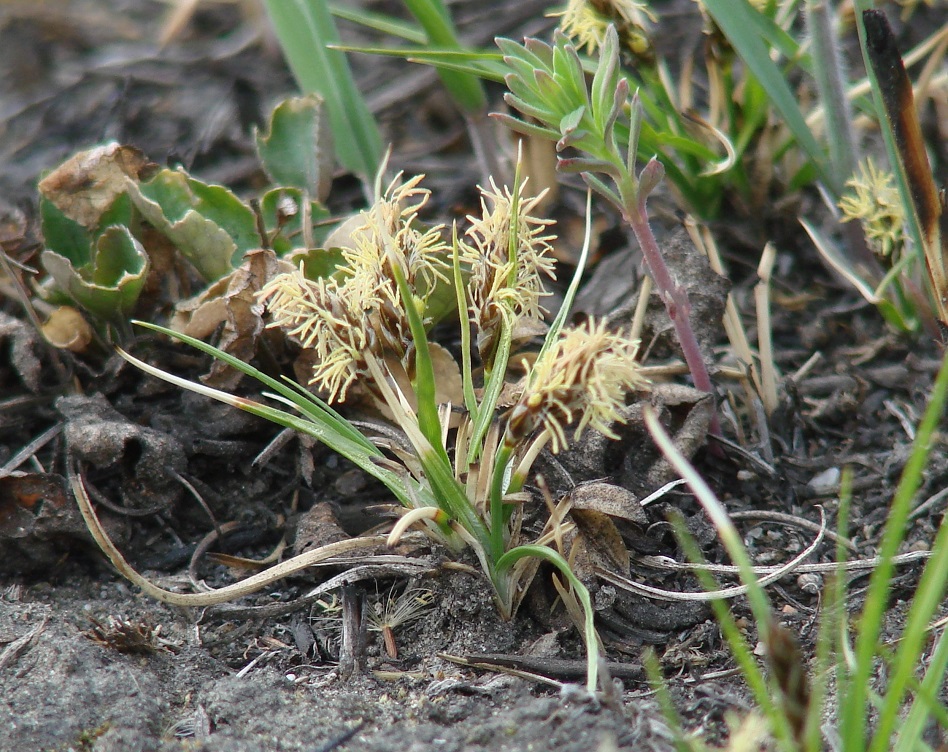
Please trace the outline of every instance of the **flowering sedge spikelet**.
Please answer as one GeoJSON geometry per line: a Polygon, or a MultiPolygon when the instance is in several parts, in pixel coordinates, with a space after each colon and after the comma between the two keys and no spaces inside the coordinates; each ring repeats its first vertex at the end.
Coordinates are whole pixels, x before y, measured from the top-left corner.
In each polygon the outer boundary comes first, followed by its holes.
{"type": "Polygon", "coordinates": [[[584,49],[591,54],[598,52],[604,43],[607,28],[611,24],[615,26],[620,38],[634,55],[647,58],[651,52],[648,30],[649,22],[653,23],[657,20],[647,3],[634,0],[569,0],[565,9],[561,12],[548,14],[553,17],[561,17],[560,29],[576,43],[577,48],[584,49]]]}
{"type": "Polygon", "coordinates": [[[351,234],[352,246],[342,249],[348,279],[346,285],[358,299],[387,301],[394,308],[401,309],[400,295],[391,268],[396,264],[405,275],[410,287],[421,295],[428,293],[438,278],[446,279],[447,247],[442,238],[443,225],[423,229],[416,221],[420,211],[430,198],[430,191],[418,186],[425,176],[415,176],[402,184],[400,172],[382,195],[368,210],[361,212],[365,223],[351,234]]]}
{"type": "Polygon", "coordinates": [[[859,174],[845,183],[853,191],[842,197],[838,205],[843,213],[843,221],[860,220],[870,245],[877,254],[888,257],[901,243],[905,215],[899,192],[894,183],[893,175],[877,168],[872,159],[868,158],[859,168],[859,174]]]}
{"type": "Polygon", "coordinates": [[[534,365],[532,371],[526,378],[526,385],[518,403],[510,410],[505,441],[513,446],[540,428],[547,429],[552,441],[551,450],[556,453],[566,446],[566,427],[576,423],[574,440],[578,440],[587,426],[616,439],[612,426],[616,421],[623,421],[622,409],[626,392],[647,388],[647,382],[636,360],[638,342],[623,334],[607,331],[604,320],[597,323],[590,319],[582,326],[565,331],[560,338],[534,365]]]}
{"type": "Polygon", "coordinates": [[[482,217],[468,216],[471,226],[466,233],[471,242],[460,242],[460,255],[471,271],[468,287],[471,314],[479,332],[478,345],[482,357],[487,357],[504,319],[509,326],[519,317],[542,318],[544,311],[540,305],[540,298],[546,295],[543,277],[555,279],[551,242],[555,237],[544,233],[553,222],[530,215],[544,195],[526,199],[523,194],[524,182],[519,185],[516,218],[513,214],[514,198],[509,188],[499,189],[491,178],[489,190],[481,188],[482,217]],[[514,255],[511,257],[511,232],[515,225],[517,234],[513,243],[514,255]]]}
{"type": "Polygon", "coordinates": [[[271,317],[268,327],[282,327],[306,349],[312,349],[317,357],[310,383],[327,392],[331,400],[344,400],[348,387],[363,368],[362,355],[368,344],[368,332],[358,311],[354,311],[343,289],[335,279],[309,280],[301,269],[276,276],[258,292],[258,300],[266,304],[271,317]]]}
{"type": "Polygon", "coordinates": [[[427,200],[430,192],[418,187],[423,175],[401,184],[399,175],[371,208],[362,213],[363,224],[351,233],[351,245],[341,250],[347,265],[337,277],[315,280],[307,279],[301,269],[275,276],[258,294],[258,300],[266,304],[272,318],[267,327],[282,327],[306,349],[313,350],[316,362],[310,383],[327,392],[331,401],[343,401],[349,387],[356,378],[367,373],[366,351],[380,360],[391,357],[404,361],[411,350],[410,328],[404,306],[416,301],[402,302],[391,268],[396,264],[422,300],[430,290],[436,277],[443,276],[445,245],[441,239],[440,228],[420,229],[415,224],[418,212],[427,200]]]}

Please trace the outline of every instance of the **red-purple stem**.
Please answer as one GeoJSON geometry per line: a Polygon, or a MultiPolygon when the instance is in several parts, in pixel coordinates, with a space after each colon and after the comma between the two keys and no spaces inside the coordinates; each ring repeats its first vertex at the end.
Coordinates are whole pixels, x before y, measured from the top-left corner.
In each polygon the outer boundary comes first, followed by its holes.
{"type": "MultiPolygon", "coordinates": [[[[690,321],[690,304],[686,289],[674,280],[667,266],[648,221],[645,195],[638,196],[636,200],[629,200],[624,194],[623,218],[630,225],[642,251],[649,272],[656,289],[663,301],[674,328],[687,365],[691,374],[695,388],[713,395],[714,391],[705,361],[690,321]]],[[[716,409],[712,414],[710,429],[712,434],[720,435],[720,427],[716,409]]]]}

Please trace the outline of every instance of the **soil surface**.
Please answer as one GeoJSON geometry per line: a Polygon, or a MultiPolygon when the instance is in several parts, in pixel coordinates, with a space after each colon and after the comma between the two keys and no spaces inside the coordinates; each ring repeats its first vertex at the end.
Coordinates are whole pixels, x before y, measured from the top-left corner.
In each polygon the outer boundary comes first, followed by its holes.
{"type": "MultiPolygon", "coordinates": [[[[584,691],[584,648],[544,572],[512,622],[501,620],[473,556],[454,556],[423,540],[397,550],[398,560],[338,587],[311,592],[344,569],[317,567],[232,604],[201,609],[174,608],[143,595],[104,560],[80,517],[66,479],[76,459],[109,534],[136,569],[167,589],[222,586],[247,575],[245,559],[263,559],[286,542],[295,553],[327,534],[354,535],[386,521],[381,506],[394,502],[385,489],[323,448],[293,439],[259,459],[280,431],[265,422],[148,378],[104,348],[76,355],[51,349],[40,339],[9,276],[0,278],[0,751],[365,750],[671,750],[674,738],[644,673],[643,654],[654,650],[686,728],[712,741],[726,736],[730,713],[745,714],[754,705],[706,604],[658,600],[591,577],[612,690],[593,701],[584,691]],[[381,629],[395,606],[417,610],[416,619],[381,629]]],[[[822,508],[834,528],[840,469],[853,469],[850,559],[872,558],[941,355],[929,338],[893,335],[874,309],[824,269],[793,217],[820,211],[814,194],[787,215],[741,216],[713,227],[731,273],[731,292],[753,340],[756,336],[753,293],[760,250],[771,239],[779,250],[772,291],[775,360],[781,374],[780,405],[762,437],[759,424],[733,417],[740,385],[720,375],[723,435],[745,451],[709,444],[694,397],[667,384],[650,396],[737,521],[757,564],[782,564],[812,543],[822,508]]],[[[4,2],[0,16],[0,241],[26,281],[40,267],[36,180],[75,152],[112,139],[136,147],[157,163],[183,164],[199,178],[248,192],[264,184],[250,132],[294,86],[257,3],[202,3],[179,28],[170,26],[171,3],[77,0],[61,3],[4,2]]],[[[392,165],[409,174],[426,172],[442,220],[476,211],[475,184],[481,179],[463,125],[430,69],[355,55],[356,73],[393,147],[392,165]]],[[[634,402],[618,443],[595,439],[540,466],[555,494],[602,479],[642,499],[673,478],[636,417],[642,404],[634,402]]],[[[686,488],[678,485],[620,528],[636,582],[679,592],[702,589],[692,575],[647,564],[658,555],[684,560],[668,521],[677,512],[711,561],[726,562],[713,530],[686,488]]],[[[576,314],[614,314],[634,307],[641,259],[634,241],[609,211],[599,210],[596,261],[584,282],[576,314]]],[[[653,201],[663,245],[682,256],[680,274],[696,291],[696,315],[710,322],[701,337],[718,367],[735,366],[719,321],[721,294],[712,276],[688,261],[670,197],[653,201]]],[[[455,6],[465,37],[480,45],[499,35],[517,38],[550,29],[543,2],[464,3],[455,6]]],[[[782,624],[800,639],[803,656],[812,656],[822,578],[793,573],[768,588],[782,624]]],[[[925,551],[943,514],[948,452],[938,436],[903,551],[925,551]]],[[[125,346],[175,372],[198,378],[210,365],[183,347],[145,335],[125,346]]],[[[560,221],[564,270],[576,252],[584,194],[567,185],[551,210],[560,221]]],[[[700,18],[686,1],[663,43],[683,50],[700,48],[700,18]]],[[[898,569],[887,636],[895,636],[921,567],[921,560],[898,569]]],[[[675,357],[674,344],[656,313],[647,334],[650,366],[675,357]]],[[[350,177],[338,175],[329,204],[340,213],[360,204],[360,189],[350,177]]],[[[750,609],[737,598],[733,610],[755,645],[750,609]]],[[[832,562],[835,544],[826,540],[807,561],[832,562]]],[[[857,573],[849,584],[855,609],[864,580],[857,573]]],[[[501,108],[501,88],[490,89],[492,101],[501,108]]],[[[347,27],[347,40],[367,41],[347,27]]]]}

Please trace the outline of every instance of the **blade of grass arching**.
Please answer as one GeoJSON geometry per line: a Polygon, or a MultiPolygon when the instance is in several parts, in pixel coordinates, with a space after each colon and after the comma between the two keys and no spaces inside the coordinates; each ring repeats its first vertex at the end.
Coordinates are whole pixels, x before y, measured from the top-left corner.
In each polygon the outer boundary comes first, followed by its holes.
{"type": "Polygon", "coordinates": [[[863,611],[858,621],[855,657],[850,696],[841,713],[840,732],[845,749],[867,749],[865,722],[867,695],[870,677],[877,653],[882,621],[887,605],[894,568],[892,560],[905,536],[906,525],[914,496],[920,486],[922,474],[926,467],[933,434],[943,413],[948,385],[948,357],[946,357],[938,374],[928,405],[918,428],[912,452],[906,464],[893,500],[882,538],[879,554],[881,561],[872,574],[863,611]]]}
{"type": "MultiPolygon", "coordinates": [[[[674,444],[671,438],[659,421],[655,410],[648,405],[644,412],[644,421],[657,446],[675,470],[685,481],[714,526],[720,540],[739,570],[742,583],[747,587],[747,597],[756,622],[759,637],[766,643],[773,615],[769,602],[753,570],[752,563],[740,535],[720,501],[697,471],[674,444]]],[[[776,738],[788,749],[792,749],[792,735],[787,718],[780,711],[771,698],[771,690],[726,605],[712,602],[721,625],[744,675],[771,724],[776,738]]],[[[701,558],[700,552],[687,535],[680,539],[689,556],[701,558]]],[[[714,581],[711,577],[706,585],[702,580],[703,587],[714,589],[714,581]]]]}
{"type": "Polygon", "coordinates": [[[430,65],[440,70],[447,70],[475,76],[480,79],[501,83],[510,69],[505,66],[501,54],[486,50],[448,50],[426,47],[371,47],[335,44],[331,48],[342,52],[351,52],[404,59],[410,62],[430,65]]]}
{"type": "Polygon", "coordinates": [[[742,59],[747,68],[766,90],[771,101],[783,118],[797,143],[817,168],[822,179],[830,186],[834,186],[840,179],[828,170],[826,156],[807,126],[796,100],[782,72],[770,57],[768,50],[758,32],[760,24],[759,14],[747,0],[704,0],[704,5],[742,59]]]}
{"type": "Polygon", "coordinates": [[[340,432],[350,437],[353,441],[363,444],[368,447],[376,446],[365,437],[363,433],[340,414],[319,398],[291,379],[284,375],[283,382],[296,394],[292,398],[287,396],[285,392],[283,398],[290,400],[299,411],[308,416],[318,415],[327,420],[334,421],[338,424],[340,432]]]}
{"type": "Polygon", "coordinates": [[[544,355],[559,339],[560,333],[570,314],[576,297],[587,262],[591,243],[592,229],[591,207],[592,203],[592,191],[588,189],[586,206],[584,240],[580,255],[573,276],[564,296],[561,306],[549,329],[537,358],[539,361],[544,355]]]}
{"type": "Polygon", "coordinates": [[[329,47],[340,42],[334,23],[324,0],[266,0],[265,5],[287,61],[303,92],[322,95],[329,113],[335,153],[343,166],[368,182],[377,173],[383,152],[381,136],[376,122],[359,90],[343,53],[329,47]]]}
{"type": "Polygon", "coordinates": [[[412,499],[399,476],[377,464],[372,458],[384,456],[375,446],[369,444],[370,450],[360,443],[352,441],[342,433],[337,431],[331,423],[298,416],[270,406],[184,379],[152,366],[117,348],[122,357],[146,373],[185,389],[219,401],[275,423],[311,436],[350,461],[369,475],[384,483],[403,505],[410,506],[412,499]]]}
{"type": "MultiPolygon", "coordinates": [[[[884,697],[884,704],[880,713],[871,750],[877,752],[891,749],[890,738],[896,727],[904,697],[913,679],[918,662],[928,638],[928,626],[943,597],[948,579],[948,526],[943,519],[932,549],[932,555],[926,564],[918,584],[900,640],[884,697]]],[[[940,681],[944,678],[945,664],[939,669],[933,664],[928,668],[940,681]]],[[[915,707],[919,708],[918,713],[923,714],[919,724],[928,713],[917,697],[915,707]]],[[[905,727],[901,726],[900,736],[906,733],[905,727]]],[[[948,390],[948,381],[940,387],[948,390]]]]}
{"type": "Polygon", "coordinates": [[[921,737],[926,728],[930,714],[939,716],[936,720],[945,728],[946,711],[939,699],[939,694],[945,683],[945,676],[948,669],[948,630],[945,630],[938,638],[923,680],[915,693],[915,698],[905,719],[900,721],[898,737],[892,752],[912,752],[919,748],[921,737]]]}
{"type": "Polygon", "coordinates": [[[587,653],[587,689],[590,694],[594,694],[598,686],[599,640],[594,621],[595,613],[589,591],[572,570],[563,556],[553,549],[542,545],[529,544],[516,547],[503,555],[496,563],[496,574],[499,579],[519,560],[528,557],[538,558],[551,564],[559,570],[572,587],[583,608],[584,614],[584,631],[583,638],[587,653]]]}
{"type": "Polygon", "coordinates": [[[416,45],[424,45],[427,39],[425,32],[417,25],[386,14],[370,11],[360,7],[352,7],[348,5],[337,3],[328,3],[329,11],[333,16],[377,31],[387,36],[399,38],[416,45]]]}
{"type": "Polygon", "coordinates": [[[379,450],[342,416],[326,404],[294,382],[275,379],[253,367],[249,364],[203,341],[173,330],[148,322],[133,320],[132,323],[181,341],[221,361],[227,365],[255,379],[294,403],[301,412],[315,422],[331,426],[333,430],[349,440],[360,445],[369,453],[380,455],[379,450]]]}
{"type": "MultiPolygon", "coordinates": [[[[773,698],[774,693],[725,600],[715,598],[710,604],[715,614],[715,618],[739,668],[742,676],[747,683],[764,716],[768,719],[775,737],[782,742],[784,749],[792,750],[791,734],[788,722],[773,698]]],[[[703,563],[704,558],[699,548],[681,521],[674,521],[676,536],[687,558],[692,561],[703,563]]],[[[705,590],[712,591],[719,589],[718,584],[711,573],[699,568],[695,573],[705,590]]],[[[763,629],[758,621],[758,635],[761,640],[765,639],[766,631],[769,627],[769,620],[763,629]]]]}
{"type": "MultiPolygon", "coordinates": [[[[453,23],[447,10],[441,0],[405,0],[405,5],[425,31],[428,45],[448,50],[457,50],[461,49],[453,23]]],[[[439,75],[443,84],[462,111],[469,115],[479,115],[485,113],[487,106],[487,97],[480,79],[473,75],[440,68],[439,75]]]]}
{"type": "Polygon", "coordinates": [[[941,236],[941,207],[918,118],[911,82],[907,74],[893,34],[883,12],[871,9],[870,0],[857,0],[856,5],[862,20],[857,26],[864,59],[869,78],[890,164],[894,166],[909,233],[918,252],[925,260],[939,317],[944,323],[948,323],[948,261],[941,236]]]}

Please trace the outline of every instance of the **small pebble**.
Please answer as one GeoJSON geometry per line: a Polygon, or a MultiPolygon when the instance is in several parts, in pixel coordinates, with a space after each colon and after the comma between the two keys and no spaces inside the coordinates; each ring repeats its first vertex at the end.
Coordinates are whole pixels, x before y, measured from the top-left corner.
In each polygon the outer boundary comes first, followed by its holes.
{"type": "Polygon", "coordinates": [[[830,495],[834,493],[838,490],[841,473],[839,468],[832,467],[816,475],[808,482],[807,486],[817,495],[830,495]]]}

